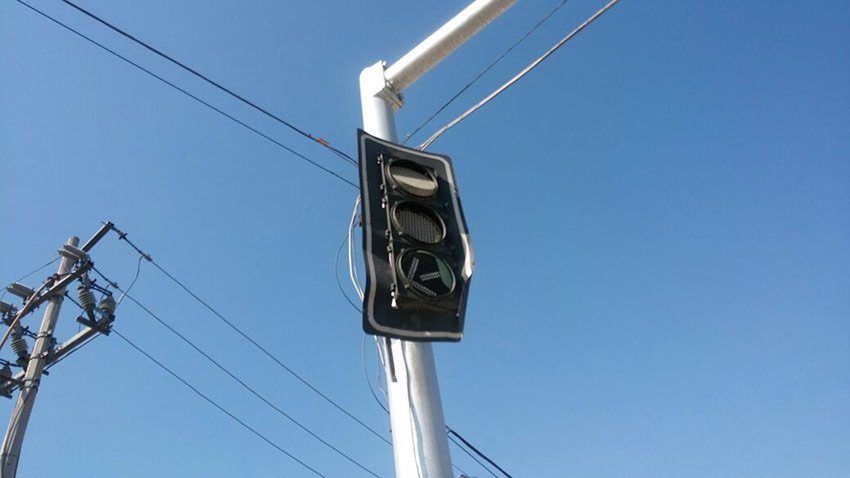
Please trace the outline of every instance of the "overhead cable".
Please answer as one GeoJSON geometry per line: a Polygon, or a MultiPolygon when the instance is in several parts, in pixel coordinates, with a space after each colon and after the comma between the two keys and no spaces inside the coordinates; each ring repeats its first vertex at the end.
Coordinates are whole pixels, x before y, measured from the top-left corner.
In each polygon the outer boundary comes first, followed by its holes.
{"type": "Polygon", "coordinates": [[[134,349],[180,382],[210,404],[249,431],[270,445],[319,477],[326,478],[326,476],[278,445],[266,436],[255,429],[229,411],[192,385],[186,380],[133,342],[113,327],[112,331],[134,349]]]}
{"type": "Polygon", "coordinates": [[[355,188],[360,188],[357,184],[295,150],[230,114],[195,95],[183,88],[135,62],[88,36],[73,28],[44,12],[21,0],[16,0],[17,2],[71,32],[149,75],[212,110],[220,114],[243,127],[321,170],[331,175],[355,188]]]}
{"type": "Polygon", "coordinates": [[[146,306],[104,275],[101,271],[93,267],[95,272],[115,288],[123,293],[125,297],[135,304],[170,332],[180,339],[208,361],[236,382],[243,388],[279,414],[284,417],[318,441],[336,453],[374,477],[381,478],[380,476],[314,432],[308,427],[274,404],[240,378],[233,372],[224,366],[183,334],[175,329],[146,306]]]}
{"type": "MultiPolygon", "coordinates": [[[[135,252],[149,261],[171,280],[212,313],[266,355],[278,365],[327,402],[388,445],[393,445],[388,439],[322,392],[253,339],[244,332],[191,290],[184,284],[154,261],[151,255],[145,252],[128,238],[127,234],[113,225],[112,227],[122,241],[126,242],[135,252]]],[[[464,473],[461,469],[453,464],[454,468],[464,473]]],[[[133,297],[127,297],[132,301],[133,297]]]]}
{"type": "MultiPolygon", "coordinates": [[[[44,269],[54,263],[60,260],[60,257],[57,257],[43,264],[37,268],[24,275],[13,281],[14,282],[21,282],[26,279],[44,269]]],[[[0,294],[0,301],[4,298],[7,292],[6,288],[3,288],[3,290],[0,294]]]]}
{"type": "Polygon", "coordinates": [[[157,263],[150,255],[143,252],[128,239],[127,234],[112,226],[121,239],[126,242],[140,254],[145,256],[156,268],[224,323],[274,362],[281,368],[299,381],[317,395],[385,443],[392,443],[380,433],[358,418],[345,408],[325,394],[263,346],[255,339],[249,335],[196,294],[183,283],[157,263]]]}
{"type": "Polygon", "coordinates": [[[560,0],[558,4],[552,9],[528,31],[510,46],[498,57],[472,79],[417,127],[407,134],[402,144],[405,144],[424,127],[478,81],[512,51],[537,30],[559,10],[569,0],[560,0]]]}
{"type": "MultiPolygon", "coordinates": [[[[141,265],[143,257],[144,256],[140,256],[137,263],[137,268],[134,277],[129,285],[126,289],[128,293],[133,287],[137,281],[139,277],[141,270],[141,265]]],[[[116,307],[122,303],[126,296],[126,293],[123,293],[116,303],[116,307]]]]}
{"type": "MultiPolygon", "coordinates": [[[[37,268],[24,275],[13,281],[18,283],[26,279],[44,269],[54,263],[60,260],[60,257],[57,257],[43,264],[37,268]]],[[[4,287],[0,296],[0,301],[4,298],[8,290],[4,287]]],[[[6,339],[3,339],[3,344],[5,343],[6,339]]],[[[11,333],[11,329],[6,333],[11,333]]],[[[0,348],[2,348],[2,344],[0,344],[0,348]]]]}
{"type": "Polygon", "coordinates": [[[474,460],[482,468],[495,478],[500,478],[477,457],[465,448],[457,439],[450,435],[449,434],[448,438],[454,445],[468,456],[474,460]]]}
{"type": "Polygon", "coordinates": [[[530,72],[566,43],[621,0],[612,0],[586,20],[542,55],[536,59],[513,77],[473,106],[438,130],[417,148],[423,150],[432,144],[437,138],[475,112],[514,84],[530,72]]]}
{"type": "Polygon", "coordinates": [[[193,68],[145,42],[133,35],[69,0],[61,0],[66,4],[110,29],[150,51],[176,65],[236,99],[310,140],[328,149],[341,158],[354,165],[358,164],[351,156],[335,148],[327,141],[322,138],[313,135],[296,126],[241,95],[226,87],[193,68]]]}
{"type": "Polygon", "coordinates": [[[512,478],[512,476],[496,463],[486,455],[474,446],[462,436],[455,431],[451,428],[447,426],[446,429],[449,435],[452,435],[457,438],[465,445],[479,456],[485,460],[497,469],[508,478],[512,478]]]}

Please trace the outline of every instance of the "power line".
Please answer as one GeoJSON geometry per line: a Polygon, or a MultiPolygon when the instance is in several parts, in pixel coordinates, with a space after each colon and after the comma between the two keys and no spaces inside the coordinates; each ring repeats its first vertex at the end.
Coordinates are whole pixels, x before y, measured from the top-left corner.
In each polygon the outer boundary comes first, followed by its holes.
{"type": "Polygon", "coordinates": [[[455,446],[471,458],[477,463],[485,470],[491,475],[495,478],[498,478],[498,476],[478,458],[460,444],[453,436],[449,435],[448,438],[455,446]]]}
{"type": "MultiPolygon", "coordinates": [[[[126,234],[116,229],[118,235],[140,255],[136,271],[130,285],[126,290],[122,290],[118,284],[112,281],[95,268],[95,272],[103,278],[109,285],[122,293],[121,300],[128,297],[141,308],[153,317],[169,330],[188,343],[197,351],[218,366],[253,394],[262,400],[268,405],[289,418],[284,412],[276,407],[267,400],[222,367],[205,353],[192,344],[181,334],[163,322],[162,320],[134,298],[128,296],[128,292],[135,284],[139,278],[140,272],[141,259],[147,259],[153,261],[151,257],[140,249],[133,243],[126,239],[126,234]]],[[[172,375],[200,396],[215,406],[221,411],[250,431],[266,441],[271,445],[280,451],[286,454],[312,471],[319,473],[283,450],[262,436],[255,430],[210,400],[210,399],[162,364],[131,342],[126,337],[115,331],[118,335],[141,353],[172,375]]],[[[51,368],[78,351],[98,337],[100,334],[92,336],[56,361],[45,368],[47,371],[51,368]]],[[[375,394],[365,368],[365,336],[364,339],[364,351],[363,362],[369,387],[375,399],[383,409],[389,413],[380,401],[375,394]]],[[[466,450],[459,445],[450,435],[449,439],[465,453],[471,457],[489,472],[490,470],[466,450]]],[[[21,280],[56,261],[51,259],[51,261],[26,275],[21,280]]],[[[64,295],[79,308],[84,311],[81,305],[68,294],[64,295]]],[[[463,469],[453,463],[452,466],[465,476],[467,473],[463,469]]],[[[340,247],[340,251],[345,243],[347,238],[346,237],[340,247]]],[[[367,469],[365,470],[374,476],[378,476],[367,469]]],[[[387,444],[391,444],[390,442],[384,439],[387,444]]],[[[337,256],[337,263],[339,256],[339,250],[337,256]]]]}
{"type": "Polygon", "coordinates": [[[557,12],[569,0],[560,0],[560,2],[529,30],[508,48],[498,57],[479,73],[425,120],[411,132],[407,134],[402,144],[405,144],[424,127],[443,111],[459,97],[471,87],[512,51],[537,30],[557,12]]]}
{"type": "Polygon", "coordinates": [[[207,308],[240,335],[247,340],[281,367],[326,401],[358,423],[383,441],[389,442],[385,437],[353,415],[340,405],[319,390],[309,382],[281,361],[264,347],[236,326],[190,290],[181,282],[164,269],[157,263],[152,261],[153,265],[182,288],[194,298],[207,308]]]}
{"type": "MultiPolygon", "coordinates": [[[[111,331],[125,341],[129,345],[175,378],[202,398],[232,419],[273,447],[320,477],[326,477],[324,475],[270,440],[270,439],[253,428],[194,387],[184,379],[133,342],[113,327],[111,331]]],[[[91,337],[55,362],[47,366],[46,370],[51,368],[70,356],[101,335],[102,334],[98,334],[91,337]]],[[[121,290],[116,284],[96,270],[95,272],[116,289],[121,290]]],[[[131,285],[126,291],[122,291],[125,295],[135,283],[139,276],[139,270],[137,267],[137,271],[131,285]]],[[[66,294],[69,299],[81,309],[84,310],[81,305],[66,294]]],[[[134,298],[129,297],[131,300],[144,309],[134,298]]]]}
{"type": "Polygon", "coordinates": [[[96,268],[92,267],[95,272],[116,289],[122,292],[126,298],[135,304],[169,331],[176,336],[211,363],[241,386],[279,414],[286,418],[314,438],[350,462],[376,478],[381,478],[380,476],[335,446],[324,439],[304,425],[299,421],[275,405],[264,396],[251,387],[234,373],[224,366],[184,335],[175,329],[138,300],[122,289],[96,268]]]}
{"type": "MultiPolygon", "coordinates": [[[[14,282],[19,282],[24,280],[35,274],[58,261],[61,258],[57,257],[43,264],[37,268],[22,276],[15,280],[14,282]]],[[[4,288],[4,295],[6,292],[4,288]]]]}
{"type": "Polygon", "coordinates": [[[161,362],[145,351],[113,327],[112,332],[122,339],[129,345],[180,382],[196,394],[258,437],[279,451],[309,470],[316,475],[325,478],[327,477],[275,443],[267,437],[240,419],[206,395],[161,362]]]}
{"type": "MultiPolygon", "coordinates": [[[[265,348],[244,332],[191,290],[184,284],[157,263],[150,254],[145,252],[127,237],[127,233],[119,229],[113,224],[112,228],[122,241],[126,242],[139,256],[146,259],[188,294],[231,328],[248,341],[286,371],[315,393],[368,431],[387,444],[392,445],[391,441],[387,440],[384,436],[355,416],[350,412],[319,390],[308,381],[298,374],[265,348]]],[[[354,227],[358,202],[356,200],[352,218],[349,224],[349,230],[345,241],[351,244],[351,234],[354,227]]],[[[153,314],[132,297],[126,296],[149,314],[153,314]]],[[[452,464],[455,469],[465,474],[463,470],[452,464]]],[[[120,290],[117,285],[104,278],[108,282],[120,290]]],[[[104,277],[97,269],[93,268],[95,272],[104,277]]],[[[171,327],[163,323],[165,327],[171,329],[171,327]]],[[[361,296],[363,292],[357,291],[361,296]]]]}
{"type": "Polygon", "coordinates": [[[449,435],[453,435],[461,441],[466,446],[497,469],[508,478],[512,478],[513,477],[491,459],[479,450],[463,437],[451,428],[447,426],[446,429],[449,435]]]}
{"type": "MultiPolygon", "coordinates": [[[[388,445],[393,445],[389,440],[318,389],[261,345],[225,317],[176,278],[154,261],[151,255],[145,252],[127,238],[127,234],[113,225],[113,229],[118,235],[120,240],[124,241],[138,254],[149,261],[165,275],[192,297],[216,316],[278,365],[327,402],[388,445]]],[[[126,297],[144,309],[144,308],[130,296],[126,297]]],[[[454,464],[452,466],[460,472],[466,473],[454,464]]],[[[349,236],[345,239],[350,241],[349,236]]],[[[95,272],[100,273],[95,268],[95,272]]]]}
{"type": "Polygon", "coordinates": [[[183,88],[135,62],[53,17],[21,0],[16,0],[17,2],[98,47],[162,82],[208,108],[224,116],[234,122],[314,166],[359,190],[358,185],[315,161],[287,146],[279,141],[251,126],[241,120],[195,95],[183,88]]]}
{"type": "Polygon", "coordinates": [[[110,29],[150,51],[198,77],[222,91],[305,137],[317,143],[333,152],[339,157],[356,166],[357,162],[349,155],[335,148],[324,139],[318,138],[263,108],[239,94],[217,82],[202,73],[145,42],[89,11],[68,0],[61,0],[66,4],[110,29]]]}
{"type": "MultiPolygon", "coordinates": [[[[141,265],[143,257],[140,256],[137,263],[137,268],[133,279],[130,284],[127,288],[127,293],[131,290],[137,281],[140,275],[141,269],[141,265]]],[[[116,307],[121,304],[126,296],[126,292],[117,300],[116,307]]]]}
{"type": "Polygon", "coordinates": [[[536,59],[513,77],[473,106],[438,130],[417,148],[423,150],[432,144],[438,137],[475,112],[518,81],[531,71],[561,47],[621,0],[612,0],[558,42],[541,56],[536,59]]]}
{"type": "MultiPolygon", "coordinates": [[[[13,281],[14,282],[20,282],[26,279],[44,269],[54,263],[60,260],[59,256],[47,262],[35,269],[13,281]]],[[[7,293],[7,289],[3,287],[2,293],[0,293],[0,301],[4,298],[7,293]]]]}
{"type": "Polygon", "coordinates": [[[385,437],[321,391],[273,354],[266,348],[219,312],[156,262],[150,255],[143,252],[128,239],[126,234],[113,226],[114,231],[119,234],[120,239],[126,242],[138,253],[144,256],[159,270],[188,294],[233,330],[274,362],[281,368],[295,378],[321,398],[378,438],[386,443],[391,444],[385,437]]]}

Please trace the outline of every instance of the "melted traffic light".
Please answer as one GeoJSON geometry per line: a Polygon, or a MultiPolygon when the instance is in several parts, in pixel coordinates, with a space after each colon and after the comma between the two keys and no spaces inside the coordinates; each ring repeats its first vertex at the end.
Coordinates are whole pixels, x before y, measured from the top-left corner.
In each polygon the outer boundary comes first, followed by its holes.
{"type": "Polygon", "coordinates": [[[422,341],[459,341],[462,337],[466,302],[473,266],[471,244],[462,211],[450,157],[423,152],[388,142],[358,131],[363,227],[363,243],[367,280],[364,294],[363,329],[370,334],[422,341]]]}

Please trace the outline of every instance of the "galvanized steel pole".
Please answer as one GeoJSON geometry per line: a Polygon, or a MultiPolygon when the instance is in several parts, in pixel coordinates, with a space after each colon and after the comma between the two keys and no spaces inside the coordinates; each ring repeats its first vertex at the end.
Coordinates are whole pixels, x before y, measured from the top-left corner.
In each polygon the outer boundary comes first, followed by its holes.
{"type": "MultiPolygon", "coordinates": [[[[411,342],[393,339],[388,346],[382,341],[382,355],[392,354],[392,360],[385,360],[396,474],[397,478],[450,478],[452,474],[451,461],[432,347],[430,343],[411,342]]],[[[393,111],[403,105],[401,92],[512,5],[517,0],[476,0],[452,19],[391,66],[379,62],[363,70],[360,76],[360,86],[364,131],[388,141],[398,142],[393,111]]]]}
{"type": "Polygon", "coordinates": [[[500,15],[514,4],[517,0],[476,0],[397,61],[386,69],[386,78],[398,92],[405,89],[500,15]]]}

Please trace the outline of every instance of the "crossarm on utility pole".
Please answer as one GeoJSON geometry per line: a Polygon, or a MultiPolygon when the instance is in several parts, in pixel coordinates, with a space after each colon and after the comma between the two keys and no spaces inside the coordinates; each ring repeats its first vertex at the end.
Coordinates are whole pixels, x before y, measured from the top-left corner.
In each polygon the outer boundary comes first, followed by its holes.
{"type": "MultiPolygon", "coordinates": [[[[6,332],[0,341],[0,350],[5,344],[13,329],[21,320],[25,316],[37,308],[43,303],[53,298],[57,295],[62,295],[67,285],[78,279],[84,273],[88,270],[90,264],[86,263],[73,272],[57,273],[62,278],[57,282],[49,285],[50,281],[39,289],[39,291],[43,290],[47,285],[50,288],[44,293],[38,293],[29,299],[18,313],[14,319],[10,322],[6,332]]],[[[67,259],[73,266],[74,259],[67,257],[63,257],[63,264],[67,259]]]]}
{"type": "Polygon", "coordinates": [[[104,223],[99,230],[83,245],[81,249],[85,252],[89,252],[108,232],[114,229],[114,224],[111,222],[104,223]]]}
{"type": "MultiPolygon", "coordinates": [[[[97,329],[86,327],[60,345],[56,346],[54,350],[46,357],[45,368],[60,360],[84,344],[91,338],[104,332],[97,329]]],[[[0,396],[8,396],[17,388],[24,378],[26,371],[22,370],[15,374],[0,387],[0,396]]]]}

